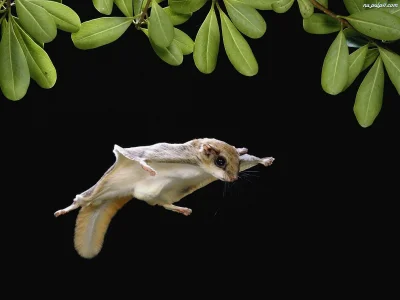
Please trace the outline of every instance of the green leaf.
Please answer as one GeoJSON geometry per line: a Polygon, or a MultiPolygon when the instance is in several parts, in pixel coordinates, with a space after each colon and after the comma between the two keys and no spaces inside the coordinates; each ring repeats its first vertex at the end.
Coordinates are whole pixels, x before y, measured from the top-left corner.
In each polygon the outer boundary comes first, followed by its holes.
{"type": "Polygon", "coordinates": [[[168,3],[172,10],[176,12],[186,14],[195,12],[203,7],[208,0],[168,0],[168,3]]]}
{"type": "Polygon", "coordinates": [[[71,34],[72,41],[77,48],[84,50],[97,48],[113,42],[117,40],[128,28],[132,24],[133,18],[129,17],[102,17],[82,23],[81,28],[78,32],[71,34]]]}
{"type": "Polygon", "coordinates": [[[15,30],[16,36],[22,48],[27,60],[30,76],[40,87],[47,89],[51,88],[55,85],[57,78],[57,73],[55,68],[50,58],[44,49],[43,49],[33,41],[29,35],[16,23],[15,18],[13,24],[15,30]]]}
{"type": "Polygon", "coordinates": [[[225,6],[227,10],[229,16],[234,25],[244,34],[249,37],[255,39],[261,38],[265,33],[267,29],[266,23],[264,19],[256,9],[247,5],[243,4],[230,0],[224,0],[225,6]]]}
{"type": "Polygon", "coordinates": [[[133,0],[114,0],[114,2],[121,12],[127,17],[133,17],[133,0]]]}
{"type": "Polygon", "coordinates": [[[367,44],[368,44],[368,40],[366,39],[356,31],[354,29],[350,28],[345,28],[343,32],[345,34],[348,47],[357,48],[359,48],[367,44]]]}
{"type": "Polygon", "coordinates": [[[388,4],[397,4],[397,7],[396,7],[393,5],[393,7],[389,7],[381,8],[383,12],[384,11],[394,15],[398,17],[400,17],[400,0],[393,0],[388,3],[388,4]]]}
{"type": "Polygon", "coordinates": [[[379,47],[380,57],[381,57],[389,77],[391,81],[395,87],[398,93],[400,94],[400,56],[397,54],[393,52],[383,48],[379,47]]]}
{"type": "Polygon", "coordinates": [[[331,45],[325,57],[322,69],[321,83],[323,90],[327,93],[331,95],[336,95],[342,92],[347,84],[348,78],[349,67],[348,63],[349,59],[349,54],[345,36],[341,30],[331,45]]]}
{"type": "Polygon", "coordinates": [[[328,34],[339,31],[341,27],[340,22],[336,19],[328,15],[321,13],[314,13],[310,18],[304,19],[303,20],[303,27],[306,32],[312,34],[328,34]]]}
{"type": "Polygon", "coordinates": [[[57,33],[57,28],[55,23],[51,15],[43,8],[35,4],[30,1],[24,0],[16,0],[16,9],[19,19],[20,24],[22,28],[37,41],[40,43],[47,43],[52,41],[56,37],[57,33]]]}
{"type": "Polygon", "coordinates": [[[371,6],[369,7],[364,7],[364,9],[370,9],[374,7],[378,4],[379,0],[364,0],[364,2],[365,4],[371,6]]]}
{"type": "Polygon", "coordinates": [[[326,8],[329,8],[328,1],[329,0],[317,0],[317,2],[318,2],[323,6],[326,8]]]}
{"type": "Polygon", "coordinates": [[[54,1],[36,0],[30,0],[30,2],[40,6],[46,10],[50,14],[54,21],[57,27],[61,30],[68,32],[76,32],[80,29],[81,23],[80,19],[76,12],[67,6],[60,3],[54,1]]]}
{"type": "Polygon", "coordinates": [[[368,45],[366,45],[362,47],[353,52],[349,57],[348,64],[349,62],[349,66],[348,79],[347,84],[345,88],[346,89],[351,85],[360,73],[364,64],[367,52],[368,52],[368,45]]]}
{"type": "MultiPolygon", "coordinates": [[[[18,18],[14,16],[13,15],[13,19],[22,29],[22,26],[20,22],[19,18],[18,18]]],[[[42,48],[44,48],[44,43],[41,43],[37,41],[31,36],[32,40],[34,40],[36,44],[37,44],[42,48]]]]}
{"type": "Polygon", "coordinates": [[[218,22],[215,11],[214,4],[212,4],[210,10],[200,28],[196,36],[193,57],[195,65],[199,71],[205,74],[209,74],[213,72],[216,67],[220,44],[220,34],[218,22]]]}
{"type": "Polygon", "coordinates": [[[353,109],[357,120],[360,125],[365,128],[371,126],[380,112],[382,106],[384,86],[384,70],[382,62],[382,58],[378,57],[373,66],[369,71],[362,82],[358,90],[356,97],[355,103],[353,109]]]}
{"type": "Polygon", "coordinates": [[[2,37],[0,43],[0,85],[3,95],[10,100],[15,101],[22,99],[26,95],[30,82],[30,77],[28,65],[23,51],[16,37],[12,23],[5,20],[3,20],[2,29],[2,37]]]}
{"type": "MultiPolygon", "coordinates": [[[[136,15],[140,14],[143,10],[147,3],[147,0],[133,0],[134,15],[136,15]]],[[[157,2],[158,3],[159,3],[165,0],[156,0],[157,2]]],[[[150,2],[149,7],[150,8],[152,6],[150,2]]]]}
{"type": "Polygon", "coordinates": [[[194,42],[187,34],[180,30],[176,28],[174,28],[175,35],[174,36],[174,41],[176,44],[181,50],[183,54],[184,55],[188,55],[192,53],[193,53],[194,47],[194,42]]]}
{"type": "Polygon", "coordinates": [[[62,0],[50,0],[50,1],[62,3],[62,0]]]}
{"type": "Polygon", "coordinates": [[[184,23],[189,20],[189,19],[192,15],[192,13],[186,14],[184,14],[178,13],[174,11],[168,6],[163,8],[165,12],[169,17],[173,25],[179,25],[184,23]]]}
{"type": "Polygon", "coordinates": [[[174,40],[168,47],[164,48],[158,46],[153,43],[150,38],[150,43],[152,47],[155,52],[162,60],[170,65],[174,66],[178,66],[182,64],[183,60],[183,55],[182,51],[174,40]]]}
{"type": "Polygon", "coordinates": [[[273,3],[272,4],[272,9],[277,13],[286,13],[292,6],[294,2],[294,0],[279,0],[273,3]]]}
{"type": "MultiPolygon", "coordinates": [[[[149,39],[151,46],[159,58],[161,59],[168,64],[174,66],[178,66],[182,64],[183,60],[183,55],[182,51],[174,40],[172,42],[169,46],[165,48],[157,46],[150,38],[149,39]]],[[[149,34],[147,29],[142,29],[142,30],[149,38],[149,34]]]]}
{"type": "Polygon", "coordinates": [[[385,40],[390,41],[400,39],[400,18],[383,11],[379,10],[365,10],[351,15],[343,18],[347,20],[355,29],[363,34],[376,39],[385,40]]]}
{"type": "Polygon", "coordinates": [[[152,5],[151,14],[149,18],[148,31],[150,39],[158,46],[163,48],[168,46],[172,43],[174,36],[174,28],[169,17],[157,2],[153,0],[152,5]]]}
{"type": "Polygon", "coordinates": [[[7,27],[7,21],[8,20],[4,19],[3,20],[1,23],[1,30],[3,34],[7,29],[6,25],[7,27]]]}
{"type": "Polygon", "coordinates": [[[261,10],[272,10],[272,5],[273,3],[279,1],[277,0],[232,0],[238,3],[245,4],[250,6],[256,9],[261,10]]]}
{"type": "Polygon", "coordinates": [[[351,14],[352,14],[363,11],[364,9],[364,7],[363,6],[365,2],[364,1],[366,0],[343,0],[344,3],[346,8],[350,15],[351,14]]]}
{"type": "Polygon", "coordinates": [[[297,1],[299,8],[300,12],[303,18],[308,18],[312,16],[314,12],[314,7],[312,3],[308,0],[299,0],[297,1]]]}
{"type": "Polygon", "coordinates": [[[7,28],[7,21],[8,20],[4,19],[3,20],[1,23],[1,30],[2,34],[4,32],[6,32],[7,28]]]}
{"type": "Polygon", "coordinates": [[[132,0],[133,2],[134,15],[137,15],[141,13],[142,11],[143,0],[132,0]]]}
{"type": "Polygon", "coordinates": [[[222,34],[224,47],[228,57],[231,63],[237,71],[241,74],[245,76],[255,76],[258,72],[258,64],[251,49],[249,45],[245,39],[234,25],[230,20],[228,16],[218,7],[221,20],[222,34]]]}
{"type": "Polygon", "coordinates": [[[93,4],[97,11],[105,15],[109,15],[112,13],[113,7],[113,0],[93,0],[93,4]]]}
{"type": "Polygon", "coordinates": [[[367,68],[373,64],[379,55],[379,50],[376,48],[372,48],[374,49],[369,49],[367,53],[363,67],[362,66],[362,71],[366,70],[367,68]]]}

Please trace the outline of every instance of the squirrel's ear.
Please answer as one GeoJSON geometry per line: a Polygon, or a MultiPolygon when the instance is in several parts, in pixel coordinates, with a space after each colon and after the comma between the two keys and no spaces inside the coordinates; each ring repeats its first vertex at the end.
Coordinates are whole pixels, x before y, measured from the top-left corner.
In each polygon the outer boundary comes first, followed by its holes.
{"type": "Polygon", "coordinates": [[[212,145],[208,143],[203,143],[205,144],[201,144],[200,148],[200,152],[204,152],[203,153],[208,156],[213,153],[216,154],[217,152],[217,151],[212,145]]]}
{"type": "Polygon", "coordinates": [[[248,149],[246,148],[236,148],[237,151],[239,155],[247,154],[248,153],[248,149]]]}

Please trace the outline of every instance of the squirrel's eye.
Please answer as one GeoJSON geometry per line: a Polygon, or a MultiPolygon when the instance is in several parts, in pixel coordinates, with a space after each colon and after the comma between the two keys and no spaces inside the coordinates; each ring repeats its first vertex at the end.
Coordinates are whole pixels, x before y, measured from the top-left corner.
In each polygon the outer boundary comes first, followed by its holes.
{"type": "Polygon", "coordinates": [[[215,161],[215,164],[219,167],[224,167],[226,163],[226,161],[224,157],[219,156],[215,161]]]}

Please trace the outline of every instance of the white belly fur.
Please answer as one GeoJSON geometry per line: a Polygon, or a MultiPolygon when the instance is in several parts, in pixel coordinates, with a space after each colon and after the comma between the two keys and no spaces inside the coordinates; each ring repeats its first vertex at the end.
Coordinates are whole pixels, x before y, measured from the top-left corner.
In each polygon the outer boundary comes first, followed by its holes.
{"type": "Polygon", "coordinates": [[[98,203],[102,201],[120,196],[132,195],[134,198],[145,201],[151,205],[159,204],[160,205],[172,203],[180,200],[182,194],[182,190],[199,182],[209,175],[204,172],[200,167],[188,164],[168,163],[148,163],[158,174],[152,177],[147,171],[143,170],[139,163],[128,159],[119,154],[116,166],[114,171],[105,184],[101,192],[95,201],[98,203]]]}
{"type": "Polygon", "coordinates": [[[159,205],[172,203],[180,200],[182,194],[182,190],[198,182],[200,178],[204,176],[204,171],[199,167],[186,164],[166,163],[155,163],[153,164],[148,164],[157,171],[157,176],[148,176],[137,182],[134,188],[133,195],[136,198],[147,202],[152,205],[159,204],[159,205]]]}

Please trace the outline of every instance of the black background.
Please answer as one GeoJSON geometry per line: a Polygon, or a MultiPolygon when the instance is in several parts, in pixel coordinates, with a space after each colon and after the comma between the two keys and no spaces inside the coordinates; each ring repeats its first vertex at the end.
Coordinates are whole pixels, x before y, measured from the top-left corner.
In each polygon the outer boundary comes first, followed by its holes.
{"type": "MultiPolygon", "coordinates": [[[[386,212],[377,209],[391,202],[390,191],[395,187],[398,159],[395,146],[398,139],[399,99],[395,89],[386,75],[383,108],[373,126],[365,129],[358,125],[352,110],[357,89],[366,71],[343,95],[329,96],[321,89],[320,76],[323,59],[336,34],[312,36],[302,30],[302,19],[296,3],[287,14],[261,11],[269,26],[266,35],[258,40],[248,40],[259,63],[259,74],[251,78],[244,77],[235,71],[224,53],[222,40],[217,68],[212,75],[203,75],[195,67],[191,56],[185,56],[182,66],[172,67],[162,62],[153,52],[144,34],[131,28],[117,42],[94,50],[84,51],[74,48],[68,33],[59,31],[56,40],[45,47],[57,69],[58,79],[54,88],[45,91],[32,82],[26,97],[17,102],[8,101],[1,94],[0,109],[4,120],[15,121],[16,117],[29,114],[34,133],[26,142],[37,151],[34,181],[39,194],[30,196],[31,201],[40,203],[41,234],[48,244],[46,260],[56,264],[94,265],[117,259],[128,259],[140,263],[143,257],[158,261],[169,261],[180,269],[207,255],[218,260],[235,254],[236,261],[266,262],[267,256],[294,255],[291,251],[308,238],[317,242],[331,239],[341,233],[356,236],[365,230],[365,225],[382,218],[386,212]],[[238,147],[247,147],[250,153],[260,157],[273,156],[276,160],[271,167],[254,167],[257,177],[241,180],[224,192],[224,183],[215,182],[183,199],[179,204],[193,209],[192,215],[187,217],[138,201],[130,201],[111,222],[102,252],[93,260],[87,261],[79,257],[73,247],[73,232],[77,210],[56,219],[53,212],[69,205],[75,196],[93,185],[114,161],[113,146],[131,147],[162,142],[181,143],[197,137],[211,137],[223,140],[238,147]],[[225,251],[216,246],[225,243],[234,246],[225,251]],[[215,229],[216,224],[222,224],[224,229],[215,229]]],[[[80,15],[82,22],[101,16],[89,1],[64,1],[80,15]]],[[[178,27],[194,38],[208,10],[203,7],[188,23],[178,27]]],[[[345,12],[341,1],[331,1],[330,8],[340,14],[345,12]]],[[[121,15],[115,6],[113,15],[121,15]]]]}

